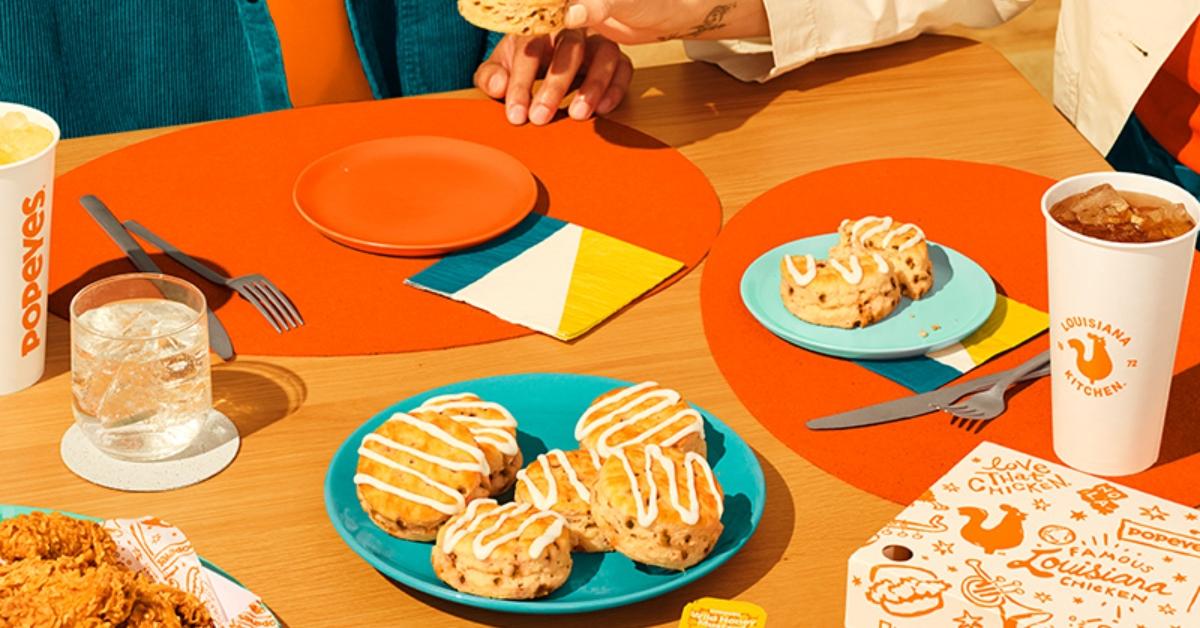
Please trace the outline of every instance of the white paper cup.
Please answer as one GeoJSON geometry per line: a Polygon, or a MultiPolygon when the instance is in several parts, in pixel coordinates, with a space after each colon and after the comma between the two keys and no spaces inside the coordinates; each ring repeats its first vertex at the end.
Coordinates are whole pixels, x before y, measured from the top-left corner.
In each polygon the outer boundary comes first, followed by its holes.
{"type": "Polygon", "coordinates": [[[1065,464],[1092,474],[1112,476],[1130,475],[1152,466],[1158,458],[1179,334],[1197,236],[1197,227],[1177,238],[1155,243],[1118,243],[1084,236],[1054,221],[1048,210],[1061,199],[1107,182],[1119,190],[1152,194],[1182,205],[1200,223],[1200,205],[1192,195],[1172,183],[1140,174],[1107,172],[1084,174],[1065,179],[1048,189],[1041,200],[1046,223],[1052,379],[1053,446],[1057,455],[1065,464]]]}
{"type": "Polygon", "coordinates": [[[40,111],[18,104],[0,102],[0,116],[13,111],[24,113],[31,122],[49,129],[53,134],[53,142],[40,153],[22,161],[0,166],[0,290],[2,307],[0,311],[0,394],[8,394],[32,386],[43,375],[45,358],[50,231],[56,148],[60,137],[59,127],[51,117],[40,111]]]}

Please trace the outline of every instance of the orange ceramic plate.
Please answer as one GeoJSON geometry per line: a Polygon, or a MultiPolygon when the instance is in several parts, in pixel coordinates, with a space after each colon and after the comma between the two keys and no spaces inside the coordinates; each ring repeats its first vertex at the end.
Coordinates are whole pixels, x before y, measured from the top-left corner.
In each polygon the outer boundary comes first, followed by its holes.
{"type": "Polygon", "coordinates": [[[529,169],[509,154],[488,146],[452,138],[429,136],[406,136],[368,141],[337,150],[312,163],[302,171],[293,189],[294,201],[300,214],[326,236],[346,246],[374,253],[399,256],[436,256],[487,241],[514,227],[535,207],[538,187],[529,169]]]}

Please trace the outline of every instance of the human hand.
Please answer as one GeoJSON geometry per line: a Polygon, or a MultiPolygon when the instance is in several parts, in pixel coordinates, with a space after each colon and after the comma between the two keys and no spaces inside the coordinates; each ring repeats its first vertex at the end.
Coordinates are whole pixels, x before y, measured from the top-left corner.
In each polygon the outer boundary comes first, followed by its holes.
{"type": "Polygon", "coordinates": [[[565,23],[568,28],[586,28],[621,44],[635,44],[676,39],[697,39],[730,38],[761,36],[769,34],[769,26],[763,0],[685,0],[668,2],[664,0],[572,0],[565,17],[565,23]]]}
{"type": "Polygon", "coordinates": [[[536,125],[544,125],[551,121],[563,100],[578,77],[583,76],[579,89],[568,110],[570,117],[577,120],[586,120],[594,114],[607,114],[616,108],[626,95],[632,76],[632,63],[613,41],[599,35],[587,35],[581,30],[565,30],[551,36],[529,36],[506,35],[497,46],[490,58],[477,69],[474,78],[475,85],[491,97],[505,100],[507,119],[518,126],[528,121],[536,125]],[[532,92],[535,80],[544,74],[544,79],[536,94],[532,92]]]}

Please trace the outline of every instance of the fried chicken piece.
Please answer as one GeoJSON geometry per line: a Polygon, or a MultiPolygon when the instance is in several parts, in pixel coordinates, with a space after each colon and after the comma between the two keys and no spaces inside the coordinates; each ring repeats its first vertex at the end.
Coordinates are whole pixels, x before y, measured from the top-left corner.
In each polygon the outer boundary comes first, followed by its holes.
{"type": "Polygon", "coordinates": [[[98,523],[71,518],[58,513],[49,514],[35,512],[0,522],[0,560],[11,562],[29,559],[54,559],[62,557],[74,558],[83,565],[120,565],[117,548],[109,535],[98,523]]]}
{"type": "Polygon", "coordinates": [[[13,626],[90,626],[119,625],[129,616],[134,606],[136,590],[132,585],[132,573],[113,565],[85,566],[72,556],[51,560],[29,559],[0,567],[0,617],[13,626]]]}
{"type": "Polygon", "coordinates": [[[145,575],[129,571],[117,565],[105,564],[89,566],[70,556],[51,560],[24,560],[0,567],[0,625],[19,627],[31,626],[96,627],[100,626],[206,628],[213,626],[211,617],[200,601],[194,596],[170,586],[153,582],[145,575]]]}

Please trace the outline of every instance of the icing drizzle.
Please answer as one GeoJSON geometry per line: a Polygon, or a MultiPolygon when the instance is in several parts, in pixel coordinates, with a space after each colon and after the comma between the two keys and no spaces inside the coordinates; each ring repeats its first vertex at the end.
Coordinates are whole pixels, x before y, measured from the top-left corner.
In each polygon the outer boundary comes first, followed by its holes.
{"type": "Polygon", "coordinates": [[[386,421],[407,424],[470,456],[471,461],[453,460],[432,454],[396,441],[377,433],[367,434],[363,439],[358,450],[359,455],[388,468],[417,478],[427,485],[450,498],[449,502],[430,498],[407,490],[368,473],[356,473],[354,480],[355,485],[367,485],[376,489],[431,508],[449,516],[462,511],[466,505],[464,496],[452,487],[436,480],[427,474],[388,457],[378,450],[366,446],[371,442],[385,449],[400,452],[449,470],[475,472],[486,475],[490,472],[483,452],[476,446],[458,439],[428,421],[403,413],[397,413],[386,421]]]}
{"type": "Polygon", "coordinates": [[[816,276],[817,270],[814,258],[811,254],[805,254],[804,258],[806,266],[806,272],[800,273],[793,260],[793,256],[788,255],[784,255],[785,265],[789,274],[794,282],[801,286],[806,286],[813,281],[816,276]]]}
{"type": "Polygon", "coordinates": [[[508,410],[499,404],[481,400],[477,395],[468,392],[436,396],[425,401],[418,409],[443,413],[453,420],[465,425],[478,442],[490,445],[505,456],[515,456],[520,451],[514,432],[518,423],[508,410]],[[491,410],[500,414],[501,418],[493,419],[465,414],[469,410],[491,410]]]}
{"type": "Polygon", "coordinates": [[[903,251],[917,244],[925,238],[923,231],[917,225],[909,223],[889,232],[885,237],[882,243],[886,248],[896,236],[910,231],[914,233],[911,238],[898,246],[896,250],[903,251]]]}
{"type": "Polygon", "coordinates": [[[890,274],[890,268],[883,256],[878,253],[873,253],[872,256],[873,260],[877,266],[879,272],[885,274],[890,274]]]}
{"type": "Polygon", "coordinates": [[[656,382],[649,381],[628,387],[590,407],[579,420],[575,429],[575,438],[581,441],[603,427],[593,447],[601,458],[606,458],[622,448],[641,443],[676,424],[681,424],[671,435],[661,440],[660,445],[667,447],[673,446],[690,434],[698,434],[703,438],[703,420],[699,412],[689,407],[681,410],[650,428],[624,441],[613,443],[609,442],[618,432],[652,417],[682,401],[682,397],[677,391],[659,387],[656,382]],[[639,412],[630,412],[639,405],[652,400],[658,401],[639,412]],[[628,414],[624,419],[615,422],[616,416],[628,414]]]}
{"type": "Polygon", "coordinates": [[[642,527],[647,527],[657,519],[659,513],[658,500],[658,487],[654,474],[654,466],[659,466],[666,474],[670,504],[685,524],[694,525],[699,521],[700,501],[696,485],[696,469],[698,465],[705,478],[707,488],[717,505],[718,516],[723,515],[723,499],[716,485],[712,471],[705,458],[693,452],[686,452],[682,465],[686,471],[688,502],[686,506],[681,502],[679,490],[676,480],[676,466],[674,461],[665,455],[658,445],[650,445],[645,448],[644,473],[648,487],[648,499],[643,499],[642,491],[631,463],[624,451],[620,450],[614,454],[622,463],[630,484],[630,490],[635,501],[637,520],[642,527]]]}
{"type": "MultiPolygon", "coordinates": [[[[581,481],[567,454],[560,449],[555,449],[538,456],[536,460],[540,467],[547,484],[546,491],[542,492],[528,476],[527,468],[518,471],[516,477],[525,487],[535,507],[543,510],[552,508],[558,501],[559,492],[557,479],[553,472],[550,461],[552,457],[557,459],[567,478],[568,482],[577,495],[585,502],[590,503],[591,492],[581,481]]],[[[600,463],[594,452],[590,452],[591,460],[595,468],[599,469],[600,463]]]]}
{"type": "MultiPolygon", "coordinates": [[[[896,251],[903,251],[914,246],[925,238],[923,231],[913,223],[895,223],[891,217],[867,216],[852,223],[850,231],[850,244],[865,247],[870,239],[881,233],[885,233],[881,243],[882,248],[887,248],[896,237],[912,232],[912,236],[897,247],[896,251]]],[[[844,230],[847,225],[851,224],[849,220],[844,220],[839,229],[844,230]]]]}
{"type": "Polygon", "coordinates": [[[858,285],[862,280],[864,275],[862,267],[856,254],[849,257],[849,269],[839,261],[834,259],[830,259],[830,264],[842,277],[846,282],[852,285],[858,285]]]}
{"type": "Polygon", "coordinates": [[[530,558],[535,559],[562,534],[566,520],[552,511],[535,509],[529,504],[509,503],[501,506],[493,499],[479,499],[471,502],[464,513],[445,528],[440,548],[444,553],[450,553],[461,540],[470,534],[475,533],[471,543],[471,551],[477,560],[485,560],[500,546],[521,536],[532,524],[541,519],[552,519],[551,523],[530,545],[528,552],[530,558]],[[525,519],[513,530],[499,535],[505,523],[518,518],[525,519]],[[482,506],[494,506],[483,512],[479,512],[482,506]],[[484,524],[492,519],[496,520],[488,526],[484,524]]]}

